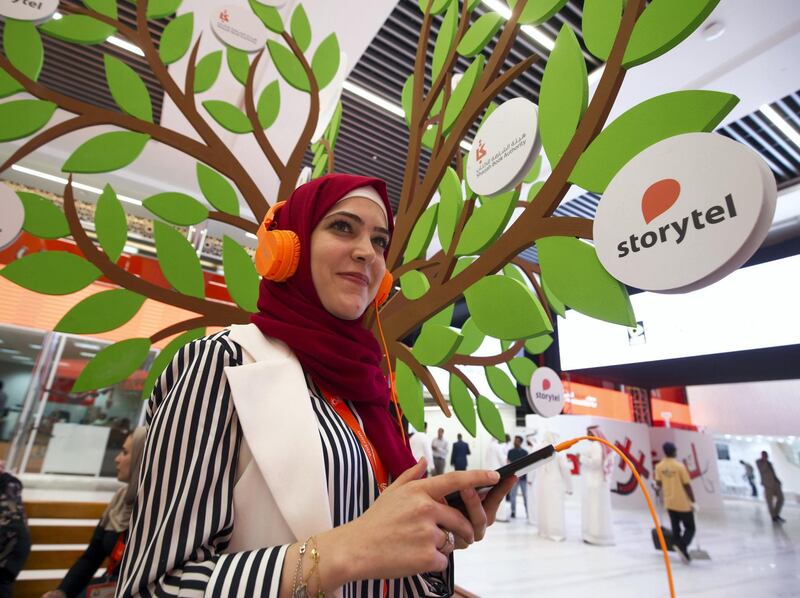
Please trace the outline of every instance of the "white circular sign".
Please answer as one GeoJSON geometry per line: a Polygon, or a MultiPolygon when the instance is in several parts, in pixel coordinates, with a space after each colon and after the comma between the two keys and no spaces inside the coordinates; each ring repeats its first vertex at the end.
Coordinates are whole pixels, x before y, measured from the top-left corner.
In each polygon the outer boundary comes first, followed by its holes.
{"type": "Polygon", "coordinates": [[[536,414],[548,418],[558,415],[562,412],[564,401],[564,394],[563,385],[559,376],[555,371],[547,367],[539,367],[534,371],[530,384],[527,389],[527,396],[529,405],[536,414]]]}
{"type": "Polygon", "coordinates": [[[512,189],[521,182],[532,166],[541,148],[541,143],[538,131],[538,114],[536,105],[523,98],[514,98],[498,106],[480,127],[468,156],[466,168],[468,184],[473,191],[482,196],[492,196],[504,193],[512,189]]]}
{"type": "Polygon", "coordinates": [[[212,12],[210,21],[212,29],[219,39],[224,43],[246,52],[255,52],[264,48],[268,35],[268,31],[261,22],[250,10],[237,6],[225,5],[212,12]]]}
{"type": "Polygon", "coordinates": [[[59,0],[0,0],[0,16],[17,20],[34,21],[42,21],[51,17],[56,11],[59,4],[59,0]]]}
{"type": "Polygon", "coordinates": [[[23,204],[15,192],[8,186],[4,184],[0,184],[0,250],[14,242],[22,230],[25,214],[23,204]]]}
{"type": "Polygon", "coordinates": [[[665,139],[644,150],[625,165],[609,184],[598,207],[594,223],[594,242],[598,257],[610,274],[623,283],[639,289],[666,293],[687,292],[712,284],[738,268],[760,247],[772,223],[777,197],[777,189],[773,175],[761,158],[746,146],[714,133],[690,133],[665,139]]]}

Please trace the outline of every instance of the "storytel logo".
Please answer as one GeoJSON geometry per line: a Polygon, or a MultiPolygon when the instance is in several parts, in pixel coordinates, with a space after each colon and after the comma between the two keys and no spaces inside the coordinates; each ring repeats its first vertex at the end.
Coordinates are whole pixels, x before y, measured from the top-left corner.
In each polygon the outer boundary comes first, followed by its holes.
{"type": "MultiPolygon", "coordinates": [[[[640,234],[632,234],[625,240],[617,243],[618,257],[623,258],[629,255],[654,246],[658,243],[674,242],[679,245],[685,240],[691,228],[696,231],[704,230],[707,225],[714,225],[738,216],[732,193],[727,193],[724,198],[724,204],[714,205],[705,210],[693,209],[688,215],[662,225],[656,230],[650,230],[640,234]]],[[[666,178],[653,183],[642,196],[642,214],[647,224],[671,208],[679,198],[681,186],[678,180],[670,178],[666,178]]]]}
{"type": "Polygon", "coordinates": [[[551,389],[551,383],[549,379],[545,378],[542,382],[542,391],[536,391],[535,395],[537,399],[544,400],[548,402],[559,401],[561,400],[561,395],[555,393],[551,393],[545,392],[551,389]]]}

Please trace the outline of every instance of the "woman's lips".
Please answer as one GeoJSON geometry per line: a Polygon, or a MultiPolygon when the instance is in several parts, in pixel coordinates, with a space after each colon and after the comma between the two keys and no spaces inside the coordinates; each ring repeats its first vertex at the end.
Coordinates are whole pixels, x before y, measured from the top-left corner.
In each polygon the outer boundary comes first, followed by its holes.
{"type": "Polygon", "coordinates": [[[356,284],[366,287],[369,285],[369,279],[364,275],[359,273],[351,272],[346,272],[344,273],[339,273],[339,277],[340,276],[356,284]]]}

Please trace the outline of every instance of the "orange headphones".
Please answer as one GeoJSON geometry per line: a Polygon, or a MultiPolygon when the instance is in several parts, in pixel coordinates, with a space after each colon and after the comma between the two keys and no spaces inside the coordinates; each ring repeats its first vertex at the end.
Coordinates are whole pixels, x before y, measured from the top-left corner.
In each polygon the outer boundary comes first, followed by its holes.
{"type": "MultiPolygon", "coordinates": [[[[287,202],[282,201],[276,203],[270,208],[257,232],[257,245],[255,257],[255,266],[259,275],[269,280],[283,283],[295,273],[299,264],[301,247],[299,237],[294,231],[275,228],[275,219],[277,211],[287,202]]],[[[386,271],[376,294],[375,301],[377,306],[382,305],[389,297],[393,284],[393,278],[390,272],[386,271]]]]}

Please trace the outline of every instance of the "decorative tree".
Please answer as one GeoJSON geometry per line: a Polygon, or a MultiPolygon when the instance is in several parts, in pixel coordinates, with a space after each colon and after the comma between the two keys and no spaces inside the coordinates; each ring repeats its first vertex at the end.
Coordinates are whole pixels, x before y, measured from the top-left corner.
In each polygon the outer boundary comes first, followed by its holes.
{"type": "MultiPolygon", "coordinates": [[[[520,404],[515,384],[497,365],[507,362],[515,380],[526,386],[536,365],[518,354],[524,348],[537,355],[551,343],[553,312],[563,314],[566,306],[593,317],[623,325],[636,325],[626,289],[602,268],[591,244],[592,220],[551,215],[572,183],[600,195],[619,168],[648,145],[679,133],[713,130],[738,100],[729,94],[706,91],[681,91],[658,96],[637,105],[603,128],[627,70],[668,52],[696,29],[719,0],[651,0],[584,0],[583,33],[588,50],[607,64],[590,103],[586,67],[577,38],[567,25],[561,29],[544,71],[539,106],[540,133],[553,172],[521,199],[521,186],[496,198],[476,197],[464,180],[460,144],[473,123],[493,111],[493,99],[540,57],[533,55],[501,72],[521,25],[541,23],[560,10],[567,0],[511,0],[512,14],[506,21],[494,12],[472,19],[477,0],[418,0],[424,14],[414,68],[403,89],[402,102],[410,135],[403,185],[388,264],[401,288],[382,309],[381,320],[396,368],[400,405],[415,428],[423,426],[423,384],[448,416],[451,410],[429,369],[436,366],[449,372],[449,402],[464,427],[474,436],[478,419],[498,439],[505,433],[498,411],[463,371],[463,365],[483,366],[492,391],[510,405],[520,404]],[[450,327],[454,303],[464,297],[470,316],[460,330],[450,327]],[[503,350],[495,356],[473,356],[485,337],[499,338],[503,350]],[[429,66],[426,53],[434,15],[444,14],[429,66]],[[474,57],[470,66],[452,86],[457,56],[474,57]],[[534,243],[538,247],[539,265],[518,256],[534,243]],[[419,165],[423,146],[431,152],[430,165],[420,174],[419,165]],[[401,341],[421,328],[413,348],[401,341]],[[427,250],[435,232],[442,250],[427,250]],[[428,65],[433,83],[423,85],[428,65]],[[483,51],[496,38],[491,54],[483,51]]],[[[265,50],[251,58],[240,50],[226,48],[228,67],[245,88],[245,111],[219,99],[202,101],[204,112],[230,132],[253,135],[281,182],[277,196],[266,198],[199,109],[196,97],[212,88],[221,67],[222,50],[199,57],[192,12],[171,19],[156,48],[147,20],[174,15],[180,0],[138,0],[135,29],[120,22],[115,0],[85,0],[85,6],[69,5],[67,16],[40,24],[6,20],[0,64],[0,98],[24,91],[36,98],[0,103],[0,141],[33,136],[0,166],[1,172],[43,145],[73,131],[100,124],[121,129],[96,136],[75,149],[61,169],[68,173],[101,173],[125,168],[152,139],[197,159],[197,185],[212,209],[190,196],[165,191],[145,200],[143,205],[161,220],[154,220],[155,243],[162,272],[173,289],[159,287],[129,273],[117,265],[127,234],[124,212],[110,185],[98,199],[95,243],[78,221],[71,181],[64,190],[64,213],[38,195],[19,193],[26,211],[25,230],[41,237],[72,236],[83,256],[57,251],[34,253],[9,264],[1,275],[30,290],[53,294],[71,294],[103,276],[121,288],[98,293],[80,302],[63,317],[56,330],[87,335],[117,328],[134,316],[146,297],[197,313],[147,338],[127,339],[105,348],[89,363],[74,385],[75,392],[107,386],[126,378],[143,363],[153,342],[178,334],[153,363],[144,394],[181,345],[204,334],[205,326],[247,322],[256,302],[258,278],[247,251],[229,237],[224,238],[223,263],[227,288],[236,305],[205,300],[202,270],[194,248],[172,225],[187,226],[213,219],[254,234],[259,224],[240,217],[236,188],[259,223],[271,203],[288,196],[297,183],[306,149],[313,150],[313,177],[333,170],[341,105],[321,139],[311,145],[319,114],[319,92],[331,82],[339,66],[339,46],[333,33],[320,42],[309,59],[312,30],[302,5],[295,8],[287,31],[276,9],[248,0],[251,10],[274,35],[265,47],[281,78],[255,95],[254,74],[265,50]],[[120,111],[103,109],[54,91],[36,82],[43,63],[42,33],[73,43],[100,44],[114,33],[137,45],[165,93],[198,134],[200,141],[154,123],[149,95],[140,77],[119,59],[105,56],[107,83],[120,111]],[[279,113],[281,83],[309,94],[309,115],[288,160],[282,161],[265,133],[279,113]],[[176,82],[166,68],[189,52],[185,81],[176,82]],[[57,106],[75,115],[66,121],[46,127],[57,106]]],[[[537,179],[539,160],[525,181],[537,179]]]]}

